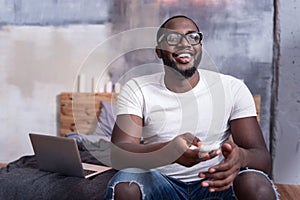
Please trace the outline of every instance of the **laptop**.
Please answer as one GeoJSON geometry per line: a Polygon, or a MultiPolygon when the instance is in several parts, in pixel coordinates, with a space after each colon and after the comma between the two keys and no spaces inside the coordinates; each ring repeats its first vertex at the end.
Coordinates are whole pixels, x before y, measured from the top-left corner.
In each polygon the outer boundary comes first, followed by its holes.
{"type": "Polygon", "coordinates": [[[83,163],[82,164],[76,141],[76,139],[53,136],[31,133],[29,133],[30,140],[37,160],[38,166],[40,170],[59,173],[67,176],[71,176],[85,178],[89,178],[108,170],[113,168],[110,167],[102,166],[93,164],[83,163]]]}

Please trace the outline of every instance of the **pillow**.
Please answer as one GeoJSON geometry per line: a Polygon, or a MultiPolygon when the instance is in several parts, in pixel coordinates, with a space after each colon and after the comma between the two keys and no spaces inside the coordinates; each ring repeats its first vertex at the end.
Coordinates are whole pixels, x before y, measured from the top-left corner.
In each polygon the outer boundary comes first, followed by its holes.
{"type": "Polygon", "coordinates": [[[97,126],[94,132],[95,135],[105,136],[106,138],[110,140],[112,133],[113,128],[115,123],[116,117],[116,103],[109,102],[105,101],[102,101],[101,104],[101,109],[98,121],[97,126]]]}

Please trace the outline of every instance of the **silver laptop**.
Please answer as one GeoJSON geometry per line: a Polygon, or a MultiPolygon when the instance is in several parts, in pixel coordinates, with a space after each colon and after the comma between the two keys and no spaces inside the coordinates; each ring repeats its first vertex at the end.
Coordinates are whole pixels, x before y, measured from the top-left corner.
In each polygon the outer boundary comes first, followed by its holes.
{"type": "Polygon", "coordinates": [[[30,133],[29,135],[34,152],[35,153],[39,169],[44,171],[55,172],[65,175],[85,178],[89,178],[96,175],[108,170],[112,168],[110,167],[103,166],[91,164],[81,162],[80,156],[75,139],[60,137],[30,133]]]}

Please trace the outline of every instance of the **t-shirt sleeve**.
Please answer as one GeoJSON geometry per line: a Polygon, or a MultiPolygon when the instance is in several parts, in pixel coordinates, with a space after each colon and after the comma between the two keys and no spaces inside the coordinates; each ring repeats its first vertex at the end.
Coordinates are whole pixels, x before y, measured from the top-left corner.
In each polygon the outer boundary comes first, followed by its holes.
{"type": "Polygon", "coordinates": [[[253,97],[253,96],[248,88],[242,81],[238,80],[234,80],[233,83],[232,88],[232,92],[233,108],[231,113],[230,120],[234,120],[235,119],[249,117],[253,116],[257,116],[256,111],[255,103],[253,97]]]}
{"type": "Polygon", "coordinates": [[[126,114],[131,114],[136,115],[142,118],[143,114],[143,96],[140,88],[134,79],[131,79],[133,80],[128,81],[122,88],[118,97],[117,115],[126,114]]]}

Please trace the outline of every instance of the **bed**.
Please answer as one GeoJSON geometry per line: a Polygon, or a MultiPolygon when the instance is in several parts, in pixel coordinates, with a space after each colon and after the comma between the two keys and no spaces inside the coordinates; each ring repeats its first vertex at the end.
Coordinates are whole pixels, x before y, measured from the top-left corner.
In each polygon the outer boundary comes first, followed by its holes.
{"type": "MultiPolygon", "coordinates": [[[[28,155],[22,157],[15,161],[8,164],[6,167],[0,168],[0,200],[20,199],[24,200],[29,199],[84,199],[103,199],[107,183],[116,171],[112,169],[89,179],[85,179],[81,178],[64,176],[57,173],[52,173],[38,170],[37,162],[34,155],[28,155]]],[[[75,132],[78,138],[78,133],[87,138],[91,136],[98,146],[93,146],[93,148],[88,148],[77,146],[80,150],[80,155],[83,162],[104,165],[108,165],[107,161],[109,156],[106,152],[109,152],[109,135],[102,135],[104,131],[99,134],[99,126],[104,125],[107,132],[111,131],[114,119],[113,107],[115,104],[117,94],[111,93],[62,93],[57,97],[58,113],[58,135],[65,137],[73,137],[75,132]],[[103,160],[96,158],[102,155],[104,151],[106,158],[103,160]],[[97,130],[99,135],[95,136],[97,130]],[[104,120],[100,120],[101,116],[104,120]],[[105,122],[109,124],[102,124],[105,122]]]]}
{"type": "MultiPolygon", "coordinates": [[[[80,155],[83,162],[104,165],[109,165],[109,140],[115,117],[115,105],[117,94],[111,93],[62,93],[57,97],[58,113],[58,135],[65,137],[71,137],[76,136],[75,139],[78,139],[78,147],[80,150],[80,155]],[[91,143],[84,142],[82,146],[82,139],[91,143]]],[[[64,176],[59,174],[42,171],[38,169],[36,160],[34,155],[28,155],[8,164],[5,168],[0,168],[0,199],[8,200],[13,199],[61,199],[103,199],[106,186],[111,177],[117,172],[112,169],[96,176],[90,179],[86,179],[64,176]]],[[[254,95],[254,99],[257,107],[258,116],[260,116],[260,95],[254,95]]]]}

